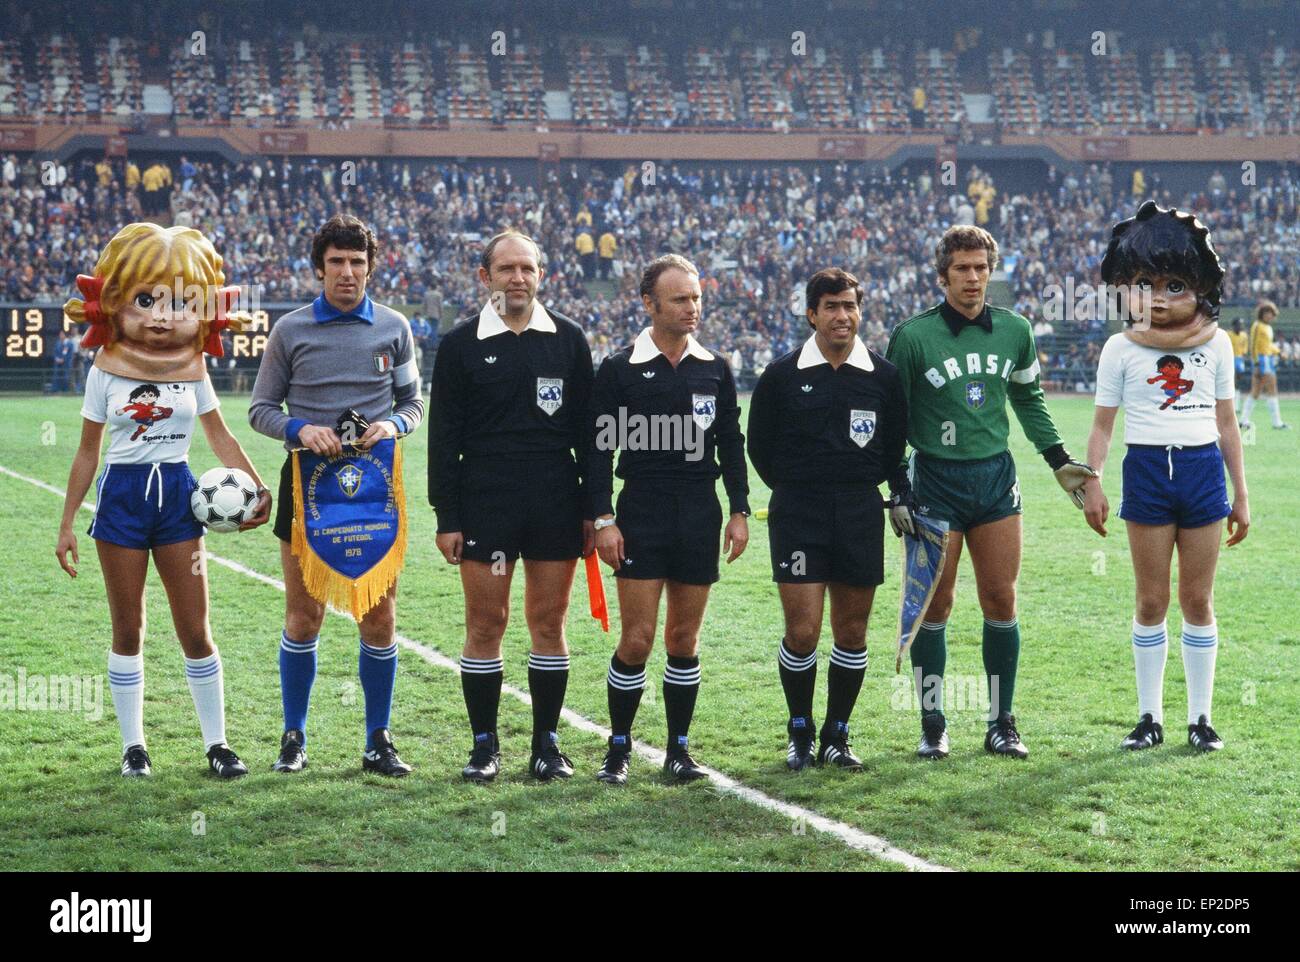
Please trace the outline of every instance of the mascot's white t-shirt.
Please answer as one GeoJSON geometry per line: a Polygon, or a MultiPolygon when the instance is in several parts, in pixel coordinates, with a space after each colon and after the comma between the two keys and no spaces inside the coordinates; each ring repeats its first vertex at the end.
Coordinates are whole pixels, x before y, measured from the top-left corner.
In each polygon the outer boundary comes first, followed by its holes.
{"type": "Polygon", "coordinates": [[[82,416],[91,421],[108,424],[110,444],[106,459],[107,464],[135,464],[159,462],[186,462],[196,417],[219,407],[219,402],[209,380],[172,382],[149,382],[126,378],[92,367],[86,382],[82,416]]]}
{"type": "Polygon", "coordinates": [[[1193,446],[1217,442],[1216,400],[1234,398],[1234,357],[1228,333],[1219,329],[1209,342],[1191,349],[1165,350],[1138,345],[1119,332],[1108,339],[1101,353],[1097,373],[1096,407],[1124,407],[1126,444],[1193,446]]]}

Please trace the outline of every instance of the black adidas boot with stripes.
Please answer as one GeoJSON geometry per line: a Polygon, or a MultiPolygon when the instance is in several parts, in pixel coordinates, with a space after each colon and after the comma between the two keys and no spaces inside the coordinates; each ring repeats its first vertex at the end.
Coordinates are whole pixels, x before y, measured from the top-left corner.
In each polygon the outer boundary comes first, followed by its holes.
{"type": "Polygon", "coordinates": [[[949,756],[949,742],[946,730],[946,719],[941,713],[922,715],[922,736],[916,752],[919,758],[934,760],[945,758],[949,756]]]}
{"type": "Polygon", "coordinates": [[[1141,750],[1163,743],[1163,729],[1160,723],[1154,721],[1152,714],[1144,713],[1137,725],[1121,743],[1121,748],[1128,750],[1141,750]]]}
{"type": "Polygon", "coordinates": [[[601,767],[596,776],[599,781],[609,784],[618,785],[625,785],[628,779],[630,758],[631,740],[630,735],[612,735],[608,740],[608,750],[601,767]]]}
{"type": "Polygon", "coordinates": [[[462,776],[465,780],[483,783],[491,782],[498,775],[501,759],[498,742],[495,732],[485,732],[476,735],[469,760],[462,770],[462,776]]]}
{"type": "Polygon", "coordinates": [[[862,761],[852,753],[848,740],[848,727],[846,723],[836,722],[833,729],[821,732],[821,748],[817,758],[817,765],[836,767],[846,771],[863,771],[862,761]]]}
{"type": "Polygon", "coordinates": [[[816,748],[813,719],[804,717],[794,717],[789,720],[787,727],[789,738],[786,761],[787,767],[793,771],[800,771],[813,767],[816,763],[816,748]]]}
{"type": "Polygon", "coordinates": [[[547,782],[556,779],[567,779],[573,775],[574,769],[571,760],[559,750],[557,733],[549,732],[543,736],[543,741],[539,744],[535,744],[529,765],[530,774],[539,781],[547,782]]]}
{"type": "Polygon", "coordinates": [[[985,750],[991,753],[1019,759],[1027,758],[1028,750],[1021,740],[1016,725],[1015,717],[1007,712],[1002,712],[994,724],[988,728],[985,741],[985,750]]]}
{"type": "Polygon", "coordinates": [[[1210,725],[1206,715],[1202,714],[1195,725],[1188,725],[1188,739],[1191,746],[1200,751],[1214,751],[1221,750],[1224,746],[1222,739],[1210,725]]]}
{"type": "Polygon", "coordinates": [[[382,728],[374,731],[371,737],[372,748],[365,751],[363,755],[363,770],[376,772],[391,777],[402,777],[412,772],[412,767],[401,760],[397,753],[388,729],[382,728]]]}
{"type": "Polygon", "coordinates": [[[707,772],[694,760],[689,751],[686,736],[681,736],[677,744],[669,746],[664,763],[664,772],[680,782],[689,782],[707,778],[707,772]]]}
{"type": "Polygon", "coordinates": [[[132,745],[124,751],[121,769],[122,777],[147,777],[151,775],[150,759],[143,745],[132,745]]]}
{"type": "Polygon", "coordinates": [[[228,746],[223,743],[214,746],[206,752],[210,770],[219,777],[225,779],[237,778],[248,774],[248,768],[228,746]]]}
{"type": "Polygon", "coordinates": [[[307,765],[307,757],[304,746],[305,736],[301,730],[293,729],[284,732],[282,736],[280,753],[276,761],[273,765],[273,771],[284,773],[295,773],[303,770],[307,765]]]}

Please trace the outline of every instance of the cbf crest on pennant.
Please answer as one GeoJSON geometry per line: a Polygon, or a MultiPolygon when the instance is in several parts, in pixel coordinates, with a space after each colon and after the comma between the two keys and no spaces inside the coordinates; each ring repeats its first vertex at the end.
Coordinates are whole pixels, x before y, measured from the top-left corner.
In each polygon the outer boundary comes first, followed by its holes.
{"type": "Polygon", "coordinates": [[[856,409],[850,412],[850,438],[860,447],[865,447],[874,435],[876,428],[876,412],[856,409]]]}
{"type": "Polygon", "coordinates": [[[362,479],[361,471],[353,463],[348,463],[336,472],[336,478],[342,491],[350,498],[354,497],[358,490],[362,479]]]}
{"type": "Polygon", "coordinates": [[[716,397],[709,395],[692,394],[692,419],[703,430],[707,430],[713,423],[716,416],[716,397]]]}
{"type": "Polygon", "coordinates": [[[378,373],[383,374],[389,373],[392,369],[392,362],[391,355],[387,353],[379,353],[373,355],[375,368],[378,373]]]}
{"type": "Polygon", "coordinates": [[[980,381],[972,381],[967,383],[966,388],[966,399],[969,406],[975,409],[982,407],[985,402],[986,396],[986,387],[984,382],[980,381]]]}
{"type": "Polygon", "coordinates": [[[536,403],[547,415],[553,415],[563,404],[563,379],[538,377],[537,381],[536,396],[536,403]]]}

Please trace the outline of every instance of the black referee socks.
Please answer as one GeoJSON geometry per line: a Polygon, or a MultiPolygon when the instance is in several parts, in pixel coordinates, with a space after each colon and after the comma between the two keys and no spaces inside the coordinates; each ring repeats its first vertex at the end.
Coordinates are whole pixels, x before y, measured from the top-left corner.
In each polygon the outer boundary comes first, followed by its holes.
{"type": "Polygon", "coordinates": [[[533,719],[533,751],[549,743],[549,736],[556,731],[564,700],[569,672],[569,655],[546,655],[530,652],[528,663],[529,689],[532,703],[533,719]]]}
{"type": "Polygon", "coordinates": [[[825,742],[827,732],[835,732],[837,723],[847,725],[863,682],[867,665],[867,653],[865,647],[857,650],[846,649],[835,643],[831,653],[827,684],[828,695],[826,719],[822,731],[822,741],[825,742]]]}
{"type": "Polygon", "coordinates": [[[668,655],[663,682],[664,707],[668,731],[668,743],[671,748],[685,742],[693,715],[701,677],[698,657],[681,657],[668,655]]]}
{"type": "Polygon", "coordinates": [[[472,659],[462,655],[460,662],[462,687],[473,734],[495,733],[503,674],[503,663],[500,658],[488,659],[472,659]]]}
{"type": "Polygon", "coordinates": [[[817,662],[816,651],[803,655],[793,652],[782,638],[778,651],[779,673],[791,718],[811,718],[812,714],[817,662]]]}
{"type": "Polygon", "coordinates": [[[612,734],[616,736],[629,736],[638,709],[645,683],[645,665],[627,665],[615,653],[611,658],[607,679],[608,703],[612,734]]]}

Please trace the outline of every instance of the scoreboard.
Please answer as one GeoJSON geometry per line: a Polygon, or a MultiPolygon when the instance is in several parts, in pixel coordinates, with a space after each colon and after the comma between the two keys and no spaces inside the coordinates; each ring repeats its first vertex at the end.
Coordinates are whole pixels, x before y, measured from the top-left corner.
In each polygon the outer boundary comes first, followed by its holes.
{"type": "MultiPolygon", "coordinates": [[[[62,332],[66,330],[79,342],[86,328],[71,321],[64,312],[61,304],[37,303],[2,303],[0,307],[0,331],[3,335],[3,349],[0,353],[0,390],[40,390],[53,376],[55,347],[62,332]]],[[[265,349],[270,329],[279,318],[302,304],[269,304],[249,312],[254,320],[241,332],[231,332],[226,355],[220,360],[224,368],[233,358],[236,368],[255,370],[265,349]]]]}

